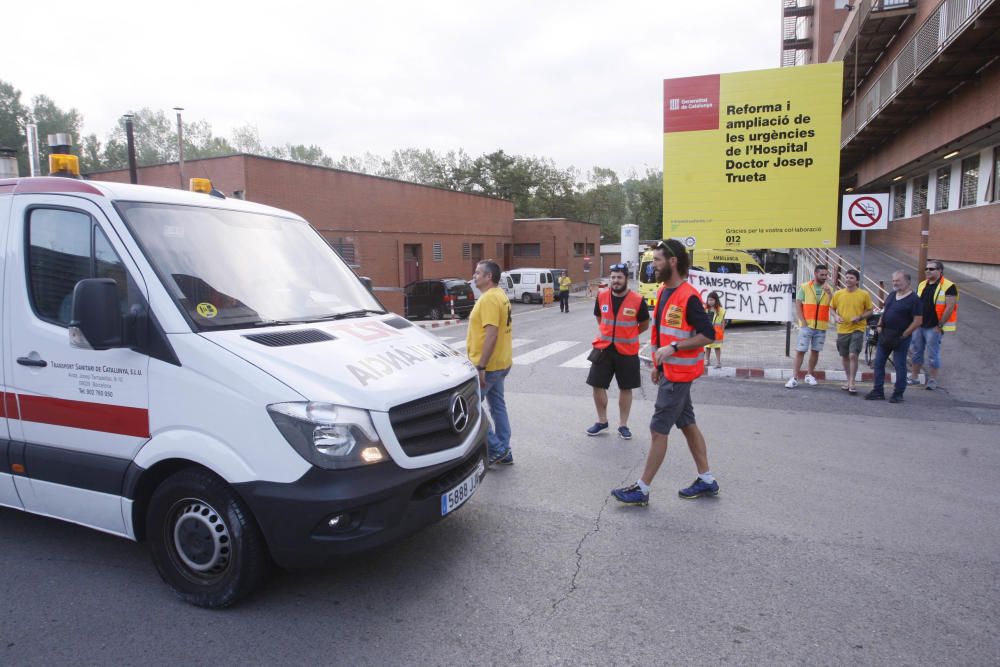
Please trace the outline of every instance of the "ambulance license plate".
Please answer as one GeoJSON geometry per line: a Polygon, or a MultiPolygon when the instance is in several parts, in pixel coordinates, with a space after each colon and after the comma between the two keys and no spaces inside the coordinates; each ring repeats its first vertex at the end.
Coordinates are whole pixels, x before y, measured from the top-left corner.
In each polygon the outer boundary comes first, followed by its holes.
{"type": "Polygon", "coordinates": [[[455,487],[441,496],[441,515],[444,516],[453,511],[466,502],[474,493],[478,486],[485,469],[482,459],[481,458],[474,472],[455,487]]]}

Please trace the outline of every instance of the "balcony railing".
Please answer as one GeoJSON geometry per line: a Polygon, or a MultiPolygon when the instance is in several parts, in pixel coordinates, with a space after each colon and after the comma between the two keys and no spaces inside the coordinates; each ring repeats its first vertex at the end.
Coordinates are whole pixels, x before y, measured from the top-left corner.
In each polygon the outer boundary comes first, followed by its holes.
{"type": "MultiPolygon", "coordinates": [[[[841,147],[845,146],[904,88],[961,32],[971,23],[972,19],[995,0],[946,0],[928,17],[911,40],[905,44],[896,57],[860,98],[855,98],[850,109],[846,110],[842,120],[842,135],[841,147]]],[[[892,5],[909,6],[909,2],[902,0],[879,0],[886,11],[892,5]]]]}

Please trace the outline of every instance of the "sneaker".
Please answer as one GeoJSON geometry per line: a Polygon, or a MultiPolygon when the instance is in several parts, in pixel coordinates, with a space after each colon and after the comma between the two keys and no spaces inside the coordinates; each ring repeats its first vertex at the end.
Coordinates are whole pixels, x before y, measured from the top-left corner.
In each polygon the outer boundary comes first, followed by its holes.
{"type": "Polygon", "coordinates": [[[586,433],[590,436],[595,436],[605,430],[609,428],[609,423],[605,422],[603,423],[599,422],[595,422],[592,426],[586,429],[586,433]]]}
{"type": "Polygon", "coordinates": [[[938,388],[938,384],[936,380],[937,379],[929,379],[925,388],[926,390],[930,390],[932,391],[937,389],[938,388]]]}
{"type": "Polygon", "coordinates": [[[799,384],[798,380],[792,376],[785,385],[786,388],[796,388],[799,384]]]}
{"type": "Polygon", "coordinates": [[[680,490],[678,494],[681,498],[688,499],[695,499],[700,497],[709,495],[714,496],[719,494],[719,485],[715,480],[710,484],[698,477],[691,486],[680,490]]]}
{"type": "Polygon", "coordinates": [[[804,382],[808,385],[812,386],[816,386],[818,383],[815,377],[810,374],[806,374],[804,378],[804,382]]]}
{"type": "Polygon", "coordinates": [[[505,452],[490,457],[489,461],[489,465],[512,465],[514,462],[511,450],[508,448],[505,452]]]}
{"type": "Polygon", "coordinates": [[[885,397],[883,393],[880,393],[873,390],[864,396],[865,400],[885,400],[885,397]]]}
{"type": "Polygon", "coordinates": [[[618,501],[627,505],[644,506],[648,506],[649,497],[649,493],[643,493],[637,484],[632,484],[631,486],[623,487],[612,490],[611,494],[618,501]]]}
{"type": "Polygon", "coordinates": [[[919,379],[911,377],[908,376],[906,380],[907,385],[911,386],[920,384],[919,383],[919,379]]]}
{"type": "Polygon", "coordinates": [[[632,439],[632,434],[630,430],[627,426],[620,426],[618,430],[619,437],[625,440],[629,440],[632,439]]]}
{"type": "Polygon", "coordinates": [[[893,393],[888,400],[889,403],[901,403],[904,401],[903,396],[894,394],[893,393]]]}

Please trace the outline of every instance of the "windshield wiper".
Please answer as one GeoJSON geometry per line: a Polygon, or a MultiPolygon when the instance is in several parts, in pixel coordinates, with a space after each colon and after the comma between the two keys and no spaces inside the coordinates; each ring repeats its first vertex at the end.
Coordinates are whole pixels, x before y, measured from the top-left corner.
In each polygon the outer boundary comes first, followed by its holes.
{"type": "Polygon", "coordinates": [[[264,327],[277,326],[298,324],[302,322],[295,321],[291,321],[275,320],[268,319],[266,320],[262,320],[248,324],[253,327],[264,327]]]}
{"type": "Polygon", "coordinates": [[[343,319],[363,317],[370,314],[383,315],[386,311],[381,311],[369,309],[360,309],[358,310],[348,311],[331,315],[321,319],[327,319],[338,320],[343,319]]]}

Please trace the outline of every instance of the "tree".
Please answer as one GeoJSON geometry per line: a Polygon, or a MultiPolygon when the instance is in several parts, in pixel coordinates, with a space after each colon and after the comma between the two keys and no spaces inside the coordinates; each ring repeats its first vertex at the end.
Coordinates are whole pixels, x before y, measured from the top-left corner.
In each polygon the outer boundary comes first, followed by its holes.
{"type": "Polygon", "coordinates": [[[611,242],[616,241],[620,238],[620,226],[626,222],[626,203],[625,190],[616,173],[610,168],[594,167],[588,176],[588,180],[579,198],[580,214],[587,221],[599,223],[604,240],[611,242]]]}
{"type": "Polygon", "coordinates": [[[5,81],[0,80],[0,145],[18,150],[18,166],[20,174],[28,174],[28,166],[25,135],[25,126],[28,121],[28,110],[22,103],[20,98],[21,92],[5,81]]]}
{"type": "Polygon", "coordinates": [[[48,135],[58,133],[69,133],[72,143],[79,138],[83,118],[76,109],[63,110],[50,98],[44,95],[36,95],[28,107],[21,102],[21,92],[8,83],[0,80],[0,144],[18,150],[18,172],[24,175],[30,174],[27,145],[27,125],[33,123],[37,125],[42,173],[47,173],[48,135]]]}
{"type": "Polygon", "coordinates": [[[234,129],[231,134],[230,144],[233,148],[235,152],[256,155],[265,155],[267,151],[262,144],[257,127],[249,124],[234,129]]]}
{"type": "Polygon", "coordinates": [[[70,142],[77,149],[73,152],[78,154],[82,117],[76,109],[62,110],[51,99],[44,95],[37,95],[32,100],[32,105],[30,114],[32,121],[37,125],[39,140],[42,146],[41,151],[42,160],[46,162],[49,153],[47,136],[59,133],[67,133],[70,137],[70,142]]]}
{"type": "Polygon", "coordinates": [[[663,201],[663,183],[662,172],[647,169],[646,173],[641,179],[634,174],[624,183],[626,202],[628,210],[627,221],[640,226],[640,238],[647,239],[658,239],[662,237],[663,201]]]}

